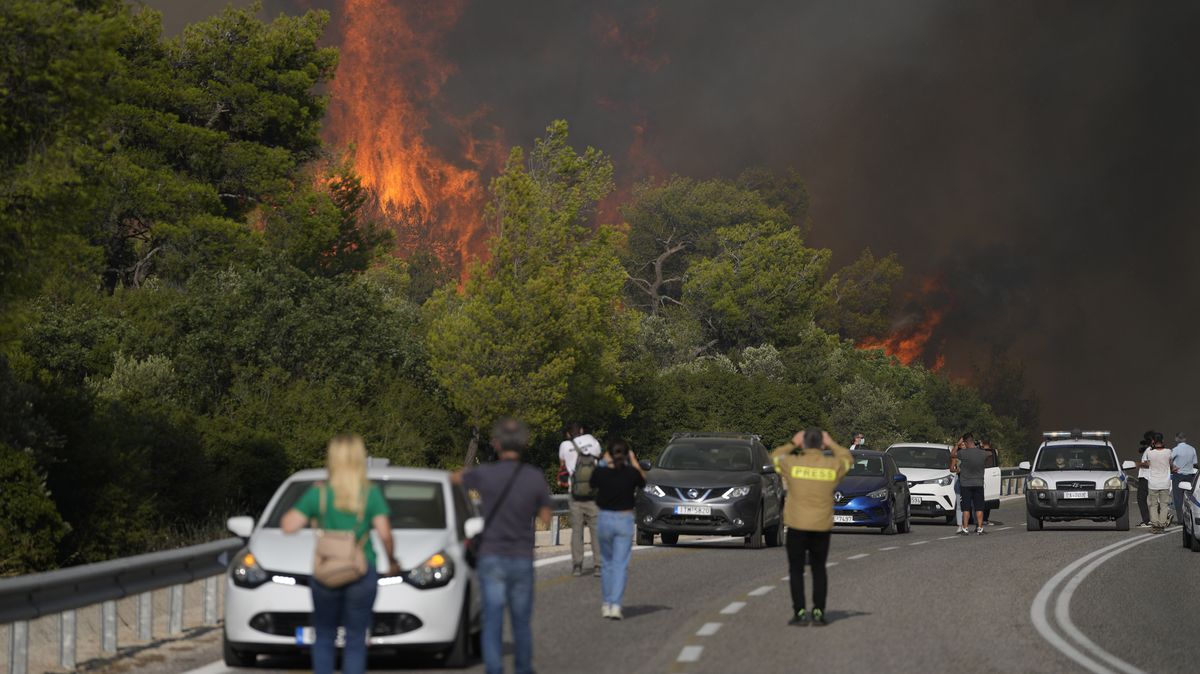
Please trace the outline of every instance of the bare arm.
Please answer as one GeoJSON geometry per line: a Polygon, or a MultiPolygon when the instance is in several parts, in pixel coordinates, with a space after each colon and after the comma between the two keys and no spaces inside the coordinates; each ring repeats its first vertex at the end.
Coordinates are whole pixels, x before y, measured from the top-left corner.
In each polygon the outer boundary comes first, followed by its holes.
{"type": "Polygon", "coordinates": [[[538,519],[543,526],[549,527],[552,517],[553,512],[551,507],[545,506],[540,509],[538,513],[538,519]]]}
{"type": "Polygon", "coordinates": [[[286,512],[280,523],[280,527],[285,534],[293,534],[305,527],[308,520],[307,516],[299,510],[293,508],[286,512]]]}
{"type": "Polygon", "coordinates": [[[393,535],[389,519],[386,515],[377,515],[371,520],[372,527],[377,534],[387,555],[389,566],[388,576],[395,576],[399,574],[399,567],[398,562],[395,556],[393,535]]]}
{"type": "Polygon", "coordinates": [[[641,475],[643,479],[646,477],[646,473],[642,468],[635,453],[631,449],[629,452],[629,459],[630,463],[641,475]]]}

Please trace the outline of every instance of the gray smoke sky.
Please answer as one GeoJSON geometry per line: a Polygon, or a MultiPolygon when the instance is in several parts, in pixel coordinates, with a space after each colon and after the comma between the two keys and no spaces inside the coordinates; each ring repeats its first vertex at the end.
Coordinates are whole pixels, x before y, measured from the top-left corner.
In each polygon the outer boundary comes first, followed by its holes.
{"type": "MultiPolygon", "coordinates": [[[[443,90],[446,108],[463,113],[488,105],[487,122],[500,126],[508,143],[529,143],[553,117],[569,119],[577,142],[598,146],[615,156],[619,178],[636,174],[627,155],[637,123],[645,125],[644,151],[663,172],[699,176],[734,176],[747,166],[794,167],[807,179],[813,200],[813,244],[834,248],[838,260],[849,261],[862,247],[898,252],[913,281],[942,274],[955,303],[943,334],[950,372],[963,372],[994,343],[1009,347],[1026,362],[1028,375],[1042,402],[1044,427],[1111,427],[1124,450],[1147,428],[1200,431],[1196,375],[1200,373],[1200,351],[1195,344],[1200,285],[1196,256],[1200,210],[1200,95],[1195,72],[1200,59],[1200,5],[1182,3],[1074,2],[805,2],[741,3],[683,0],[655,4],[544,2],[472,2],[445,41],[445,56],[459,68],[443,90]],[[604,37],[615,24],[624,40],[604,37]]],[[[165,11],[169,30],[219,10],[226,2],[147,2],[165,11]]],[[[268,13],[322,5],[338,13],[336,1],[271,0],[268,13]]]]}

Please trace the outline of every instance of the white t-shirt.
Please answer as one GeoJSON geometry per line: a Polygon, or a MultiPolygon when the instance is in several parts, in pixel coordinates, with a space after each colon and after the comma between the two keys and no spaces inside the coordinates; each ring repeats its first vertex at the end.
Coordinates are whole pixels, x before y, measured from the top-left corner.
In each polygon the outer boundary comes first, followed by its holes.
{"type": "Polygon", "coordinates": [[[595,457],[600,458],[603,454],[600,443],[590,434],[584,434],[574,439],[574,444],[570,441],[564,441],[560,444],[559,453],[560,461],[565,464],[570,474],[574,475],[577,456],[576,446],[578,446],[578,451],[595,457]]]}
{"type": "Polygon", "coordinates": [[[1149,468],[1143,470],[1143,475],[1148,481],[1148,488],[1152,490],[1171,489],[1171,450],[1164,449],[1152,449],[1147,451],[1144,456],[1144,460],[1149,462],[1149,468]]]}

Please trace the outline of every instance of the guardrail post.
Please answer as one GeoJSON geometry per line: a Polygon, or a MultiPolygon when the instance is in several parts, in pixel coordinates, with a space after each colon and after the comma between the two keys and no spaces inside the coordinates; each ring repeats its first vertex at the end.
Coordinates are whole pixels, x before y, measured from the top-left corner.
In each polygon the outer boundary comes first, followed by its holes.
{"type": "Polygon", "coordinates": [[[204,624],[209,625],[216,624],[217,620],[218,599],[217,595],[218,591],[218,582],[221,576],[212,576],[204,579],[204,624]]]}
{"type": "Polygon", "coordinates": [[[101,605],[101,651],[107,653],[115,653],[117,650],[117,620],[116,601],[104,601],[101,605]]]}
{"type": "Polygon", "coordinates": [[[8,670],[10,674],[27,674],[28,658],[28,621],[15,621],[10,626],[10,640],[8,670]]]}
{"type": "Polygon", "coordinates": [[[59,630],[60,636],[59,661],[62,668],[70,670],[76,668],[76,611],[72,609],[59,613],[59,630]]]}
{"type": "Polygon", "coordinates": [[[556,514],[552,518],[551,526],[552,536],[552,545],[556,546],[560,545],[560,516],[556,514]]]}
{"type": "Polygon", "coordinates": [[[169,634],[177,634],[183,631],[183,603],[184,589],[182,585],[172,585],[169,590],[169,634]]]}
{"type": "Polygon", "coordinates": [[[147,642],[152,640],[153,636],[153,599],[152,592],[144,592],[139,595],[137,606],[138,637],[139,641],[147,642]]]}

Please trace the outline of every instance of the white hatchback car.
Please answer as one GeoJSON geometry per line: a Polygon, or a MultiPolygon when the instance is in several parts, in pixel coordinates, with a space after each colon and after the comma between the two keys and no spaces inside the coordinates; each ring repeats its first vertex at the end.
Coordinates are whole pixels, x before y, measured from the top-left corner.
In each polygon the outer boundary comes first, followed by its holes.
{"type": "MultiPolygon", "coordinates": [[[[928,443],[898,443],[889,447],[886,451],[909,481],[910,507],[910,517],[944,517],[947,523],[957,522],[962,517],[958,513],[957,475],[950,472],[952,445],[928,443]]],[[[985,499],[989,508],[999,508],[1001,474],[1000,469],[992,458],[985,465],[984,485],[985,499]]]]}
{"type": "MultiPolygon", "coordinates": [[[[402,572],[398,577],[380,577],[369,644],[371,653],[416,650],[443,653],[447,666],[462,666],[473,653],[478,653],[481,601],[477,578],[465,559],[466,541],[483,529],[483,522],[464,490],[452,485],[447,471],[375,465],[373,460],[367,477],[379,486],[390,510],[396,553],[402,572]]],[[[314,483],[327,479],[326,470],[305,470],[292,475],[281,485],[257,522],[251,517],[232,517],[227,525],[235,535],[248,539],[247,546],[233,558],[227,578],[224,629],[224,660],[229,666],[253,666],[259,654],[306,653],[313,642],[312,602],[309,586],[314,546],[313,531],[309,528],[288,536],[278,527],[283,516],[314,483]]],[[[376,535],[371,534],[382,574],[386,573],[386,556],[376,535]]]]}

